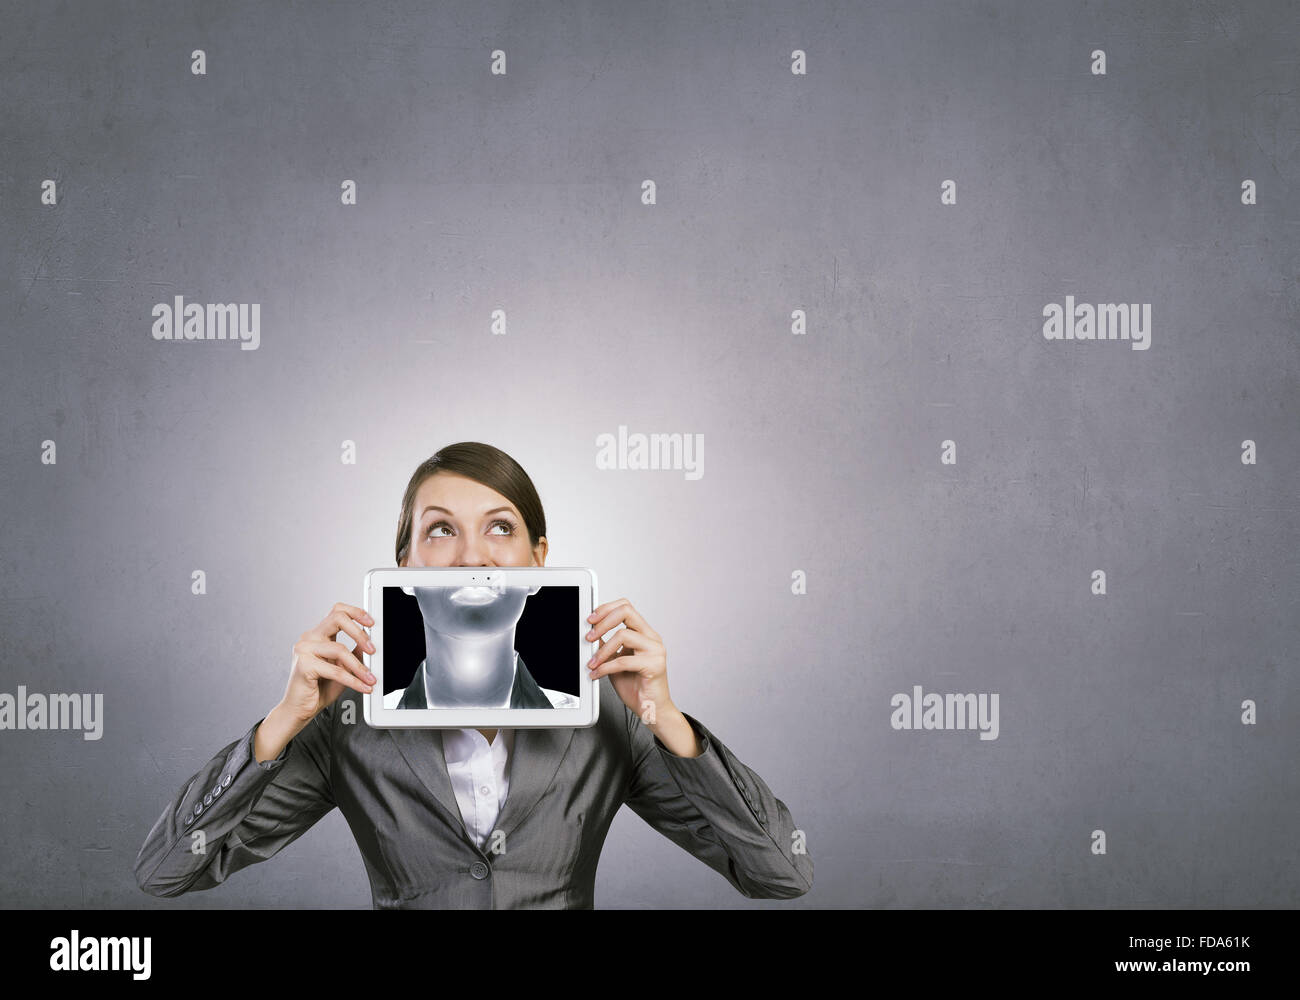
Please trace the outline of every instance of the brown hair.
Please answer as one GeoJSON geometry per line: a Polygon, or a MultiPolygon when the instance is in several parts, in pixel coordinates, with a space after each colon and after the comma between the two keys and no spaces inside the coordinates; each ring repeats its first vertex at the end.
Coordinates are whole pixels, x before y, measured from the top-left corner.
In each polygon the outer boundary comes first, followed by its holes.
{"type": "Polygon", "coordinates": [[[403,497],[395,544],[396,562],[399,567],[409,552],[414,516],[413,506],[420,486],[429,476],[442,471],[458,474],[474,480],[498,492],[518,509],[528,530],[530,547],[535,547],[545,534],[545,518],[541,502],[533,482],[520,465],[509,455],[493,446],[477,442],[460,442],[443,448],[418,466],[410,478],[403,497]]]}

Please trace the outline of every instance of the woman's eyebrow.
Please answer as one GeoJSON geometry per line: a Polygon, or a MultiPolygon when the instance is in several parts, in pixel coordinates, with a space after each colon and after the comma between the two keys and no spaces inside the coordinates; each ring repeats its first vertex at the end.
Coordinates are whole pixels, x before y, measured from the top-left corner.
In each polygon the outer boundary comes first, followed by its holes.
{"type": "MultiPolygon", "coordinates": [[[[421,512],[421,516],[431,510],[441,511],[451,516],[455,516],[451,511],[443,507],[435,505],[429,505],[421,512]]],[[[498,512],[503,512],[512,513],[511,508],[506,506],[502,506],[483,512],[481,516],[485,517],[498,512]]]]}

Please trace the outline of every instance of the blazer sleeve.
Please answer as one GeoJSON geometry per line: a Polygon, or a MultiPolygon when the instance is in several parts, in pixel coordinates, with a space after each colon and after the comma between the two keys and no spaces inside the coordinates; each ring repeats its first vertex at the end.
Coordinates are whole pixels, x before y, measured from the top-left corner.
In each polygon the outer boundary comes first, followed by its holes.
{"type": "Polygon", "coordinates": [[[694,758],[681,758],[667,749],[625,704],[633,771],[625,803],[647,823],[722,875],[747,898],[794,898],[807,892],[813,884],[813,863],[789,810],[772,792],[759,775],[744,764],[698,720],[683,712],[695,732],[703,753],[694,758]]]}
{"type": "Polygon", "coordinates": [[[257,762],[252,748],[259,720],[241,738],[223,748],[180,788],[150,831],[133,865],[137,882],[144,892],[161,897],[174,897],[186,892],[212,888],[240,869],[269,858],[303,834],[335,805],[330,782],[330,728],[334,706],[322,710],[273,760],[257,762]]]}

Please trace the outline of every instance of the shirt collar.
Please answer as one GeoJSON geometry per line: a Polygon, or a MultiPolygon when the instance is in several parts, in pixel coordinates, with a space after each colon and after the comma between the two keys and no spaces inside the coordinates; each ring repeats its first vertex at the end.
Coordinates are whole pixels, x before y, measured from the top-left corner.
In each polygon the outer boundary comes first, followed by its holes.
{"type": "Polygon", "coordinates": [[[476,729],[449,729],[443,731],[444,756],[448,763],[462,763],[477,755],[487,753],[496,761],[505,761],[513,751],[515,730],[500,728],[490,746],[483,735],[476,729]]]}

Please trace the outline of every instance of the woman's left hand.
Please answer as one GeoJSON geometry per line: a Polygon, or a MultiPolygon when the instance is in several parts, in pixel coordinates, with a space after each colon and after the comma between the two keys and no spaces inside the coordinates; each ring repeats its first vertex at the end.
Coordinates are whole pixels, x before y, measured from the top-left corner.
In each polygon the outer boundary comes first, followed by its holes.
{"type": "Polygon", "coordinates": [[[687,757],[698,755],[699,745],[690,724],[672,702],[669,692],[666,671],[666,650],[660,637],[625,597],[598,606],[586,620],[593,626],[586,639],[593,642],[620,624],[624,625],[607,639],[600,639],[598,650],[588,663],[589,673],[593,679],[606,676],[623,703],[675,754],[687,757]]]}

